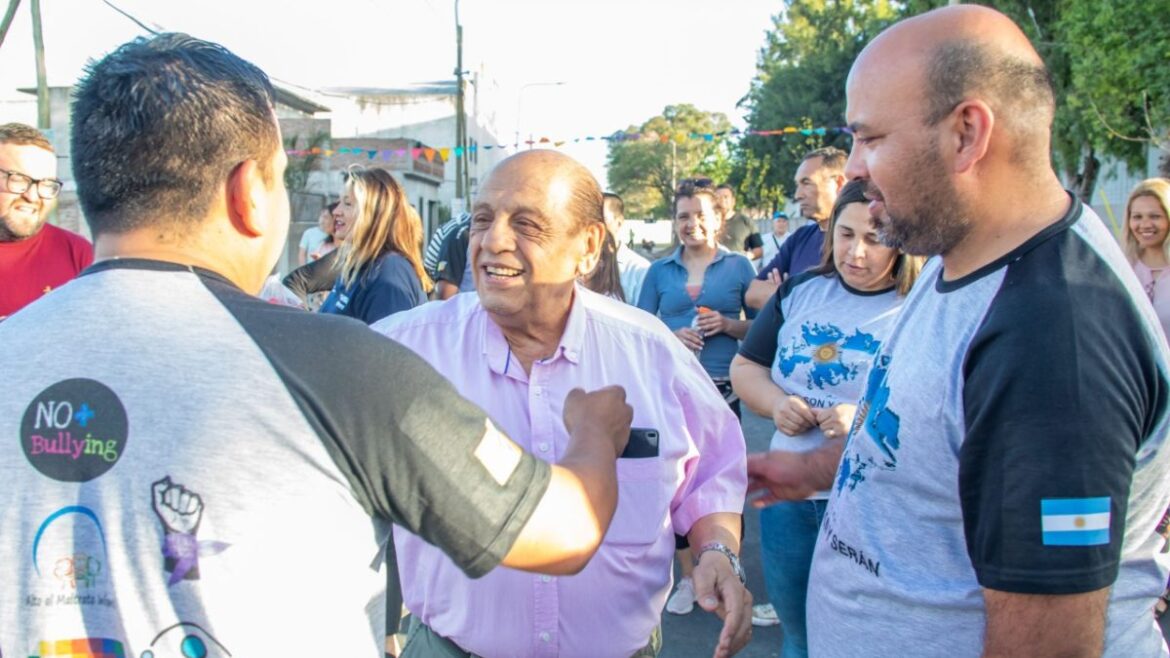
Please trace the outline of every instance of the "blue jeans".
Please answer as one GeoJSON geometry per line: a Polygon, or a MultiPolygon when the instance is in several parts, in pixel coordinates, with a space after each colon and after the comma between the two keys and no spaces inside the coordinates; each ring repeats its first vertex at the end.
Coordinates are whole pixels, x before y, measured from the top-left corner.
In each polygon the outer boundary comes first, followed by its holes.
{"type": "Polygon", "coordinates": [[[762,563],[768,596],[776,611],[783,629],[783,645],[780,658],[807,658],[806,600],[811,562],[821,524],[827,505],[827,500],[806,500],[778,503],[762,509],[760,518],[762,563]]]}

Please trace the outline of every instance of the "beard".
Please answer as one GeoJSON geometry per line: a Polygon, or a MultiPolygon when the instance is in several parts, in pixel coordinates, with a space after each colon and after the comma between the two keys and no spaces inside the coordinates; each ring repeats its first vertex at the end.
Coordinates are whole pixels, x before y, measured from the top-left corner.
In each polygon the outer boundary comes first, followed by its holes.
{"type": "Polygon", "coordinates": [[[47,213],[40,213],[31,221],[24,219],[19,220],[10,216],[0,216],[0,242],[13,242],[27,239],[37,234],[43,226],[47,218],[47,213]]]}
{"type": "Polygon", "coordinates": [[[945,165],[932,144],[925,148],[901,176],[903,180],[914,181],[914,187],[908,190],[906,197],[897,204],[897,208],[892,207],[879,189],[870,180],[866,185],[866,196],[883,200],[885,210],[884,217],[874,219],[879,238],[884,245],[916,256],[930,256],[944,254],[963,240],[971,230],[967,205],[947,178],[940,174],[945,165]]]}

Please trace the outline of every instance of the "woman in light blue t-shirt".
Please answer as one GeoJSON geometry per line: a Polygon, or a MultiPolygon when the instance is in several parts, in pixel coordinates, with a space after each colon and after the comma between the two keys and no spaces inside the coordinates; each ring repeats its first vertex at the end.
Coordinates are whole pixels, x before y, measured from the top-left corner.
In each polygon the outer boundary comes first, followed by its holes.
{"type": "Polygon", "coordinates": [[[750,409],[774,421],[776,429],[766,460],[778,476],[757,504],[774,503],[761,511],[761,545],[767,590],[784,630],[783,658],[806,656],[805,605],[809,571],[817,535],[845,439],[856,410],[871,360],[892,327],[895,317],[923,262],[880,243],[868,211],[862,183],[854,181],[843,188],[833,209],[820,266],[786,281],[758,315],[731,366],[731,379],[736,393],[750,409]]]}

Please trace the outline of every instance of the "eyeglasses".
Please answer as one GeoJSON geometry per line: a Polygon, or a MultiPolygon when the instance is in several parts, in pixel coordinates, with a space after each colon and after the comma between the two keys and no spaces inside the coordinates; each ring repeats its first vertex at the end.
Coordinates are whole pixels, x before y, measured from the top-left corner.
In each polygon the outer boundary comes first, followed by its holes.
{"type": "Polygon", "coordinates": [[[63,185],[61,181],[52,178],[34,179],[24,174],[18,172],[0,169],[0,173],[6,174],[7,182],[7,191],[14,194],[24,194],[35,183],[38,195],[43,199],[51,199],[57,197],[63,185]]]}

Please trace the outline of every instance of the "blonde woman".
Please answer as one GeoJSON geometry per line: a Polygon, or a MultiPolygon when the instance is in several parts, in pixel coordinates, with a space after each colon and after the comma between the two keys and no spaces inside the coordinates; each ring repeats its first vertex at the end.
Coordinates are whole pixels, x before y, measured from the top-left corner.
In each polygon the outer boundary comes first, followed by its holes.
{"type": "Polygon", "coordinates": [[[366,169],[355,165],[348,170],[344,191],[334,213],[335,225],[334,240],[340,244],[332,266],[337,275],[335,284],[318,312],[350,316],[369,324],[395,313],[423,304],[433,283],[423,269],[420,250],[422,229],[420,218],[408,201],[399,183],[386,171],[374,168],[366,169]]]}
{"type": "Polygon", "coordinates": [[[1170,181],[1162,178],[1152,178],[1141,182],[1132,190],[1127,203],[1125,245],[1127,254],[1138,278],[1157,313],[1165,335],[1170,336],[1170,242],[1167,238],[1170,231],[1170,181]]]}

